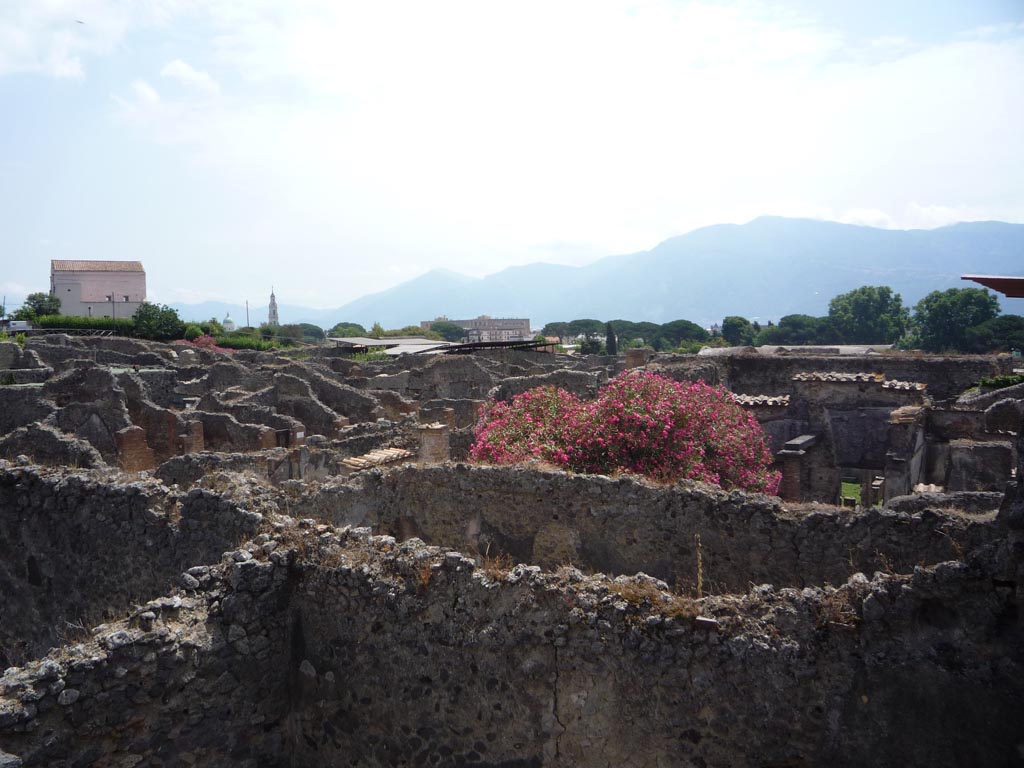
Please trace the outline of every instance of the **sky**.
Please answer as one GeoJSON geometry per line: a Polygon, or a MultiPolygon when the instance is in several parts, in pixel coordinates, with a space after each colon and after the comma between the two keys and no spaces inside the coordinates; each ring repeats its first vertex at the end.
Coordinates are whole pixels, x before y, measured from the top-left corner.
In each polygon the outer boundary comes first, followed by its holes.
{"type": "Polygon", "coordinates": [[[328,309],[439,267],[478,276],[537,261],[580,265],[605,256],[649,249],[669,237],[720,222],[742,223],[763,214],[798,216],[893,228],[929,228],[966,220],[1024,220],[1024,0],[798,0],[771,2],[396,0],[3,0],[0,4],[0,291],[13,309],[28,292],[48,290],[50,259],[141,259],[151,301],[166,303],[226,302],[264,304],[273,285],[279,302],[328,309]]]}

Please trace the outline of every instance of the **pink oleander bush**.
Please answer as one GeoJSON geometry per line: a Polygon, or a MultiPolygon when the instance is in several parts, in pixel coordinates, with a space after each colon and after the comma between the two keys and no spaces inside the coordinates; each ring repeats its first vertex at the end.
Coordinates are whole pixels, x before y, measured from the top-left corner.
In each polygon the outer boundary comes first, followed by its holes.
{"type": "Polygon", "coordinates": [[[592,402],[584,402],[568,392],[549,386],[522,393],[508,402],[491,402],[483,406],[469,457],[478,463],[509,464],[535,459],[545,461],[572,471],[608,474],[627,472],[666,482],[688,479],[705,481],[729,489],[735,488],[776,494],[780,475],[771,469],[772,457],[764,434],[755,418],[735,403],[728,391],[701,383],[682,383],[645,371],[627,371],[610,382],[592,402]]]}

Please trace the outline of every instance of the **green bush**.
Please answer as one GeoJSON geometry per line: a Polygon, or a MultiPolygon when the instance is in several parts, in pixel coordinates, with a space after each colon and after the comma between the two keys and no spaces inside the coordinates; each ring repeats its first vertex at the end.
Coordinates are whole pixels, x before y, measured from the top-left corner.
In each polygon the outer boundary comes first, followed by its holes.
{"type": "Polygon", "coordinates": [[[234,349],[260,351],[268,351],[278,347],[275,343],[258,338],[246,335],[234,335],[232,336],[222,336],[216,337],[216,342],[217,346],[230,349],[234,349]]]}
{"type": "Polygon", "coordinates": [[[118,318],[86,317],[62,315],[47,315],[36,318],[34,323],[37,327],[51,329],[111,331],[119,335],[133,335],[135,328],[135,322],[130,318],[118,318]]]}
{"type": "Polygon", "coordinates": [[[136,311],[134,316],[135,326],[135,335],[143,338],[160,341],[166,341],[182,338],[185,330],[185,325],[180,319],[176,310],[168,306],[143,302],[136,311]]]}
{"type": "Polygon", "coordinates": [[[351,357],[352,360],[358,362],[380,362],[392,359],[382,349],[372,349],[366,352],[353,354],[351,357]]]}
{"type": "Polygon", "coordinates": [[[188,324],[185,329],[184,338],[189,341],[193,341],[203,334],[201,327],[195,324],[188,324]]]}
{"type": "Polygon", "coordinates": [[[15,336],[15,342],[22,348],[24,348],[26,341],[26,337],[24,333],[17,333],[15,336]]]}
{"type": "Polygon", "coordinates": [[[980,382],[980,386],[992,389],[1000,389],[1024,383],[1024,375],[1018,374],[1011,375],[1005,374],[987,378],[982,378],[980,382]]]}

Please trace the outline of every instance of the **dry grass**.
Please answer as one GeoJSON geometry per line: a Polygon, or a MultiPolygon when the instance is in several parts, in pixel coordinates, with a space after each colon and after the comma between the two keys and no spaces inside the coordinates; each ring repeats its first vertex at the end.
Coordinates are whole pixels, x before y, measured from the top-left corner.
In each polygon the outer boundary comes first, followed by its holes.
{"type": "Polygon", "coordinates": [[[493,556],[489,556],[489,546],[487,551],[480,559],[480,570],[492,581],[501,581],[511,572],[515,565],[513,558],[509,555],[505,553],[500,553],[493,556]]]}
{"type": "Polygon", "coordinates": [[[423,595],[429,587],[433,574],[433,562],[429,560],[421,564],[417,572],[417,594],[423,595]]]}
{"type": "Polygon", "coordinates": [[[653,582],[634,579],[635,580],[613,582],[609,586],[610,591],[620,596],[629,603],[639,607],[651,609],[667,617],[693,619],[699,614],[699,609],[695,600],[687,596],[662,591],[653,582]]]}
{"type": "Polygon", "coordinates": [[[820,629],[835,627],[846,629],[854,629],[861,621],[856,609],[851,591],[846,588],[839,588],[824,598],[817,606],[817,614],[816,627],[820,629]]]}

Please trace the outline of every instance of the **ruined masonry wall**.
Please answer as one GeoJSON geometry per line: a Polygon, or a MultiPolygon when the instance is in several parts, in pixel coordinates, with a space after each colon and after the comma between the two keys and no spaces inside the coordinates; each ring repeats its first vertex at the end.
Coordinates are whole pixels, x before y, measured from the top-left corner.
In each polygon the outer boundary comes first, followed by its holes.
{"type": "Polygon", "coordinates": [[[0,762],[21,768],[109,765],[198,765],[221,768],[430,765],[553,766],[753,765],[939,766],[1014,764],[1024,712],[1024,666],[1019,597],[1005,579],[1014,566],[995,557],[915,569],[911,576],[855,575],[841,589],[754,589],[748,593],[693,602],[669,597],[649,578],[586,577],[572,567],[547,575],[535,567],[479,568],[465,555],[355,530],[334,531],[300,522],[297,530],[280,526],[214,565],[191,568],[179,578],[181,593],[142,605],[124,621],[98,627],[88,640],[0,677],[0,762]]]}
{"type": "Polygon", "coordinates": [[[39,656],[53,645],[74,638],[77,632],[123,610],[132,602],[141,602],[166,592],[173,578],[186,567],[218,561],[223,551],[256,534],[263,523],[262,516],[201,489],[184,496],[172,496],[160,485],[109,486],[75,475],[46,477],[27,470],[0,467],[0,668],[39,656]]]}
{"type": "Polygon", "coordinates": [[[977,384],[981,378],[1012,372],[1012,360],[1008,355],[992,356],[959,355],[954,357],[885,354],[868,356],[814,356],[734,355],[719,363],[727,370],[725,378],[728,386],[732,391],[743,394],[783,394],[790,391],[793,376],[800,372],[815,371],[852,372],[883,372],[888,379],[926,383],[928,395],[937,400],[955,398],[967,389],[977,384]]]}
{"type": "Polygon", "coordinates": [[[256,562],[248,552],[238,551],[225,568],[194,567],[181,577],[191,579],[186,595],[160,598],[138,607],[128,620],[98,627],[91,637],[71,649],[20,669],[9,669],[0,679],[0,765],[11,768],[150,765],[255,768],[287,766],[287,726],[290,623],[277,619],[287,611],[289,573],[286,560],[256,562]]]}
{"type": "Polygon", "coordinates": [[[457,465],[363,473],[350,483],[324,486],[299,512],[340,524],[365,524],[403,538],[415,535],[430,543],[472,552],[509,553],[516,561],[551,567],[570,563],[589,570],[622,574],[645,573],[692,588],[697,571],[695,534],[700,534],[705,589],[744,590],[752,583],[800,586],[843,582],[855,571],[907,570],[918,564],[941,562],[994,540],[999,534],[990,523],[927,510],[912,514],[874,509],[858,512],[829,507],[791,512],[776,499],[739,493],[730,494],[705,486],[654,486],[632,480],[498,467],[457,465]]]}

